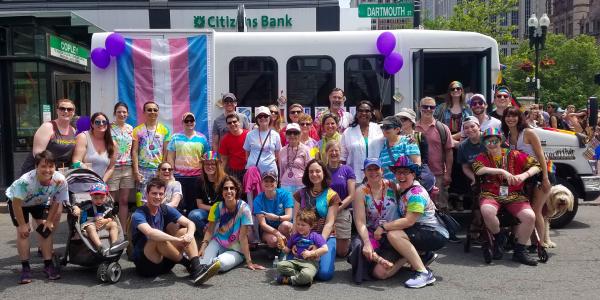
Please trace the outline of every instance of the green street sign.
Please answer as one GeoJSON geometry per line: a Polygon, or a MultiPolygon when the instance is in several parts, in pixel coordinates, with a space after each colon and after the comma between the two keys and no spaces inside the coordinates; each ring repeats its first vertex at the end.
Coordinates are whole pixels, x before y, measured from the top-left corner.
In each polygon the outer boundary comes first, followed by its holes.
{"type": "Polygon", "coordinates": [[[49,35],[48,41],[49,43],[49,50],[50,56],[56,57],[61,59],[75,63],[84,66],[88,67],[88,59],[90,56],[90,51],[86,48],[53,35],[49,35]]]}
{"type": "Polygon", "coordinates": [[[364,18],[406,18],[413,17],[414,3],[393,3],[391,4],[360,4],[358,7],[359,17],[364,18]]]}

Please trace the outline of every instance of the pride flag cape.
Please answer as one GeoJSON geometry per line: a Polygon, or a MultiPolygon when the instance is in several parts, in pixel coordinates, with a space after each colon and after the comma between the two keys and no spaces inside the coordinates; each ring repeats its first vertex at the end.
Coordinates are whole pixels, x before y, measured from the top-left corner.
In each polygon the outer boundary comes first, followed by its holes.
{"type": "Polygon", "coordinates": [[[186,38],[126,38],[126,49],[117,59],[117,76],[118,98],[129,106],[129,117],[127,122],[135,126],[143,121],[143,104],[148,101],[155,101],[160,106],[159,121],[169,127],[175,132],[183,131],[181,116],[186,112],[192,112],[196,117],[196,130],[209,137],[208,112],[208,99],[207,36],[193,36],[186,38]]]}

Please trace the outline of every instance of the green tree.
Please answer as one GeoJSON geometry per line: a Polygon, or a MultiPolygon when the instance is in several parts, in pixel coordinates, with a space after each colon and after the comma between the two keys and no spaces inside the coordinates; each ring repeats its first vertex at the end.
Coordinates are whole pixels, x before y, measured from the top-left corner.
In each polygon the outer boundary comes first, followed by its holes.
{"type": "MultiPolygon", "coordinates": [[[[557,35],[549,33],[546,40],[545,47],[540,54],[540,61],[554,61],[555,65],[545,66],[541,62],[539,71],[540,85],[540,98],[541,102],[555,101],[564,107],[568,104],[574,104],[580,108],[585,107],[587,97],[594,95],[600,95],[600,87],[594,83],[594,75],[600,72],[600,47],[592,36],[580,35],[572,39],[568,39],[563,35],[557,35]]],[[[526,83],[526,77],[534,78],[534,70],[524,71],[522,65],[528,62],[534,63],[535,53],[529,46],[528,40],[523,40],[514,54],[505,58],[503,62],[507,67],[503,72],[503,76],[508,86],[510,86],[516,96],[533,95],[533,90],[526,83]]]]}
{"type": "Polygon", "coordinates": [[[453,15],[449,18],[443,18],[439,17],[433,20],[426,19],[423,23],[426,29],[443,30],[466,31],[476,32],[493,37],[499,43],[504,43],[515,42],[516,40],[512,33],[518,28],[513,25],[503,25],[509,23],[510,17],[512,12],[517,10],[519,0],[489,0],[485,1],[477,0],[461,0],[453,9],[453,15]]]}

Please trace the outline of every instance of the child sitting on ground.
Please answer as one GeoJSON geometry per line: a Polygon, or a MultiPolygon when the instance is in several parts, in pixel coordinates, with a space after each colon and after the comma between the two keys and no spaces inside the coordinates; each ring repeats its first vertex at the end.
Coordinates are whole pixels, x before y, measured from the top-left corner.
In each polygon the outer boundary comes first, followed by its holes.
{"type": "Polygon", "coordinates": [[[92,185],[89,191],[92,198],[91,200],[82,202],[76,205],[73,212],[76,216],[80,217],[81,228],[86,232],[89,239],[96,248],[99,254],[105,256],[109,254],[110,248],[103,247],[97,232],[103,229],[108,230],[111,245],[114,246],[118,238],[119,226],[113,219],[112,208],[106,204],[107,195],[109,194],[107,186],[103,183],[97,183],[92,185]]]}
{"type": "Polygon", "coordinates": [[[294,256],[294,259],[283,261],[277,264],[277,271],[279,275],[275,280],[281,284],[289,284],[298,286],[311,284],[318,270],[319,262],[319,258],[328,252],[328,248],[325,240],[320,234],[310,231],[317,219],[314,210],[302,210],[298,213],[295,225],[297,233],[293,234],[288,241],[287,246],[278,245],[279,249],[288,254],[291,252],[294,256]]]}

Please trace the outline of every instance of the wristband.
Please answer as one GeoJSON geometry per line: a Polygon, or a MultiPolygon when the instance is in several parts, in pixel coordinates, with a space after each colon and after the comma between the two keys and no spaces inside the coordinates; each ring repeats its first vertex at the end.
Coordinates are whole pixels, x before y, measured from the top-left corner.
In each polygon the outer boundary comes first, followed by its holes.
{"type": "Polygon", "coordinates": [[[379,227],[384,231],[382,232],[387,233],[387,231],[384,227],[384,224],[380,224],[379,227]]]}

